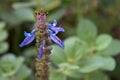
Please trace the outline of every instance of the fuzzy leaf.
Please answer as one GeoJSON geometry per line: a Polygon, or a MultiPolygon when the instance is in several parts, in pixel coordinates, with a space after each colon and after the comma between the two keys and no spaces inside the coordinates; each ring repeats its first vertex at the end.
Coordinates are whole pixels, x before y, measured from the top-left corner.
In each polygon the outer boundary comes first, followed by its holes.
{"type": "Polygon", "coordinates": [[[108,76],[104,73],[100,71],[97,71],[93,72],[86,76],[89,76],[89,80],[109,80],[108,76]]]}
{"type": "Polygon", "coordinates": [[[77,61],[87,52],[87,48],[88,48],[86,43],[78,38],[76,37],[71,37],[69,38],[64,41],[65,47],[65,54],[67,58],[68,62],[73,62],[73,63],[77,61]]]}
{"type": "Polygon", "coordinates": [[[3,42],[1,43],[0,44],[0,54],[1,54],[8,50],[9,47],[8,44],[9,43],[3,42]]]}
{"type": "Polygon", "coordinates": [[[104,66],[101,68],[105,70],[110,70],[110,71],[114,70],[114,69],[116,65],[116,64],[115,60],[111,57],[102,57],[104,61],[104,66]]]}
{"type": "Polygon", "coordinates": [[[68,59],[73,58],[74,59],[76,57],[74,56],[77,51],[78,51],[80,47],[79,48],[80,43],[78,38],[76,37],[71,37],[69,38],[64,41],[65,47],[65,52],[66,56],[68,59]]]}
{"type": "Polygon", "coordinates": [[[5,22],[0,22],[0,32],[5,26],[5,22]]]}
{"type": "Polygon", "coordinates": [[[10,80],[10,79],[6,77],[1,77],[0,75],[0,80],[10,80]]]}
{"type": "Polygon", "coordinates": [[[9,54],[5,55],[1,58],[0,63],[1,64],[0,67],[0,72],[1,70],[0,76],[5,76],[6,77],[14,75],[16,72],[21,66],[24,60],[24,58],[23,57],[19,57],[17,58],[12,54],[9,54]]]}
{"type": "Polygon", "coordinates": [[[48,16],[47,20],[50,21],[54,20],[55,19],[59,20],[59,19],[63,17],[65,13],[65,9],[63,8],[61,8],[57,10],[52,13],[53,14],[48,15],[48,16]]]}
{"type": "Polygon", "coordinates": [[[58,64],[64,62],[66,62],[66,57],[64,52],[63,49],[62,49],[58,46],[57,45],[53,45],[52,48],[53,48],[52,51],[51,58],[53,62],[53,63],[58,64]]]}
{"type": "Polygon", "coordinates": [[[79,61],[79,64],[78,64],[80,68],[79,71],[83,73],[88,73],[96,70],[100,68],[104,65],[104,61],[103,60],[100,56],[95,56],[90,58],[84,59],[79,61]]]}
{"type": "Polygon", "coordinates": [[[24,80],[29,76],[31,75],[29,74],[33,73],[31,71],[27,66],[24,65],[19,68],[21,69],[18,69],[18,71],[16,73],[17,78],[20,80],[24,80]]]}
{"type": "Polygon", "coordinates": [[[65,75],[75,78],[80,78],[84,75],[80,72],[79,71],[79,66],[77,65],[66,63],[63,63],[59,64],[60,69],[62,69],[62,73],[65,75]]]}
{"type": "Polygon", "coordinates": [[[119,54],[120,52],[120,41],[115,39],[113,40],[112,40],[111,44],[104,50],[101,51],[100,54],[105,55],[113,56],[119,54]]]}
{"type": "Polygon", "coordinates": [[[48,11],[56,8],[59,6],[60,6],[61,2],[61,0],[40,0],[40,4],[43,8],[44,9],[48,11]]]}
{"type": "Polygon", "coordinates": [[[17,25],[24,21],[34,21],[33,11],[29,8],[23,8],[19,9],[15,9],[14,11],[7,13],[9,12],[3,12],[5,11],[1,12],[1,13],[0,17],[7,22],[11,24],[12,24],[16,25],[17,23],[17,25]]]}
{"type": "Polygon", "coordinates": [[[97,34],[97,30],[96,27],[90,20],[86,19],[81,19],[78,24],[77,27],[77,34],[80,38],[81,39],[82,39],[88,42],[89,44],[95,40],[97,34]]]}
{"type": "Polygon", "coordinates": [[[14,9],[17,9],[29,7],[36,5],[35,1],[30,1],[32,2],[17,2],[12,4],[14,5],[12,5],[14,9]]]}
{"type": "Polygon", "coordinates": [[[0,30],[0,42],[4,40],[8,37],[8,34],[6,30],[2,30],[1,32],[0,30]]]}
{"type": "Polygon", "coordinates": [[[57,71],[58,70],[50,69],[50,80],[66,80],[67,76],[63,75],[62,73],[57,71]]]}
{"type": "Polygon", "coordinates": [[[111,44],[112,38],[111,36],[106,34],[101,34],[103,35],[99,35],[96,40],[96,49],[99,50],[104,50],[105,49],[111,44]]]}
{"type": "Polygon", "coordinates": [[[24,57],[28,59],[29,59],[37,54],[37,52],[35,48],[36,47],[30,47],[26,49],[23,51],[23,53],[24,57]]]}

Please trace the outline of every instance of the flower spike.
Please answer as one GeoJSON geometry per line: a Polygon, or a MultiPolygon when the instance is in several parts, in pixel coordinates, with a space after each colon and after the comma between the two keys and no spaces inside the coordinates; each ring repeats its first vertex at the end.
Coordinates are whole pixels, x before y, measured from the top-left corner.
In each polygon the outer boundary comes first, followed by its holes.
{"type": "Polygon", "coordinates": [[[35,29],[30,32],[31,33],[24,32],[25,39],[21,42],[19,46],[21,47],[25,46],[29,44],[36,38],[36,43],[37,53],[38,53],[36,58],[35,61],[35,69],[36,73],[35,71],[36,79],[39,80],[49,80],[49,68],[50,56],[52,48],[50,46],[52,40],[54,42],[62,48],[64,49],[64,43],[55,35],[59,33],[59,32],[63,32],[65,31],[64,28],[57,26],[57,21],[55,18],[51,24],[50,24],[46,22],[46,18],[47,14],[42,10],[38,11],[38,9],[35,13],[36,20],[37,20],[35,24],[35,29]]]}

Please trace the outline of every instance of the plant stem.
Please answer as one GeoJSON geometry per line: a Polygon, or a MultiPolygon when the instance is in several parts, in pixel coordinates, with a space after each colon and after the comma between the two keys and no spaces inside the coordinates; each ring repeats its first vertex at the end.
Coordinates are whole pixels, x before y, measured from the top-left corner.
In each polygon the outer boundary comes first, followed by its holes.
{"type": "Polygon", "coordinates": [[[35,77],[36,75],[36,80],[49,80],[49,57],[48,56],[50,55],[43,55],[42,59],[40,61],[37,57],[36,60],[36,65],[35,63],[36,70],[36,74],[35,77]]]}
{"type": "Polygon", "coordinates": [[[38,53],[38,56],[36,57],[35,64],[35,69],[36,73],[35,74],[36,80],[49,80],[49,62],[50,64],[49,56],[51,52],[51,47],[49,47],[49,46],[51,42],[50,38],[49,40],[49,35],[47,31],[47,29],[48,29],[46,24],[40,24],[36,25],[36,31],[35,36],[36,34],[36,45],[38,53]],[[44,50],[43,48],[44,52],[43,50],[44,53],[42,58],[40,60],[39,57],[39,48],[41,44],[42,44],[45,43],[44,50]]]}

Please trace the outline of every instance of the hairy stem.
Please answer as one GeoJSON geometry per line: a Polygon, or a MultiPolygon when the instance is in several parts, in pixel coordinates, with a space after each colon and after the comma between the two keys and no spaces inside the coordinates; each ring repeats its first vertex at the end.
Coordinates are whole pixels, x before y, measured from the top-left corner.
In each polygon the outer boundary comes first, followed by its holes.
{"type": "Polygon", "coordinates": [[[37,57],[36,60],[35,68],[36,66],[36,72],[35,77],[36,75],[36,80],[49,80],[49,59],[48,55],[43,55],[42,59],[40,61],[37,57]]]}
{"type": "Polygon", "coordinates": [[[36,73],[35,74],[36,80],[49,80],[49,62],[50,64],[49,56],[51,52],[51,48],[49,46],[50,42],[49,37],[47,30],[47,25],[43,24],[38,24],[40,25],[36,25],[36,34],[35,32],[36,38],[36,45],[38,53],[38,56],[36,57],[35,64],[35,69],[36,73]],[[42,43],[45,43],[44,49],[44,53],[42,58],[40,60],[39,57],[39,48],[42,43]]]}

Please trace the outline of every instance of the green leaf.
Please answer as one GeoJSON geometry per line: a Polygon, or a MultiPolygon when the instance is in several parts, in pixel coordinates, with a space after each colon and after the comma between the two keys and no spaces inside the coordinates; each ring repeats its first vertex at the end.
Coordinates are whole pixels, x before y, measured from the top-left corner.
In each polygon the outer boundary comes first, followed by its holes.
{"type": "Polygon", "coordinates": [[[53,47],[51,55],[51,61],[52,59],[53,63],[58,64],[64,62],[66,62],[66,57],[64,52],[63,49],[61,49],[58,45],[54,45],[53,44],[52,49],[53,47]]]}
{"type": "Polygon", "coordinates": [[[0,75],[0,80],[10,80],[10,79],[6,77],[1,77],[0,75]]]}
{"type": "Polygon", "coordinates": [[[108,76],[104,73],[100,71],[97,71],[93,72],[89,74],[86,76],[84,77],[89,78],[89,80],[109,80],[108,76]]]}
{"type": "Polygon", "coordinates": [[[8,54],[6,55],[5,55],[1,58],[0,63],[1,64],[0,67],[0,73],[1,71],[0,75],[6,77],[14,75],[19,68],[20,68],[23,63],[24,59],[23,57],[19,57],[17,58],[12,54],[8,54]]]}
{"type": "Polygon", "coordinates": [[[72,63],[76,63],[82,56],[86,54],[88,47],[86,43],[78,38],[79,37],[71,37],[69,38],[64,41],[65,47],[65,54],[67,58],[68,62],[72,63]]]}
{"type": "Polygon", "coordinates": [[[80,71],[79,73],[79,66],[74,64],[65,63],[61,63],[60,65],[59,63],[59,67],[61,71],[62,69],[61,73],[63,73],[63,74],[68,76],[71,77],[75,78],[79,78],[83,77],[83,75],[80,71]]]}
{"type": "Polygon", "coordinates": [[[113,40],[112,40],[111,44],[104,50],[100,52],[100,54],[105,55],[113,56],[119,54],[120,52],[120,41],[115,39],[113,40]]]}
{"type": "Polygon", "coordinates": [[[78,66],[79,64],[80,69],[78,70],[83,73],[88,73],[96,70],[100,68],[104,65],[104,63],[103,59],[99,56],[93,56],[95,57],[91,57],[86,59],[80,60],[78,66]]]}
{"type": "Polygon", "coordinates": [[[30,1],[32,2],[19,2],[13,3],[13,8],[16,9],[25,8],[33,6],[37,5],[36,4],[36,2],[34,1],[30,1]]]}
{"type": "Polygon", "coordinates": [[[42,8],[48,11],[56,8],[60,6],[61,4],[61,0],[40,0],[40,7],[44,7],[42,8]]]}
{"type": "Polygon", "coordinates": [[[1,32],[0,30],[0,42],[5,40],[8,36],[8,34],[6,30],[2,30],[1,32]]]}
{"type": "Polygon", "coordinates": [[[23,53],[24,57],[28,59],[36,55],[37,53],[36,49],[34,48],[36,47],[30,47],[26,49],[25,49],[23,53]]]}
{"type": "Polygon", "coordinates": [[[3,12],[5,11],[1,12],[1,15],[0,15],[2,19],[11,24],[15,24],[13,25],[19,24],[24,21],[34,21],[35,20],[33,15],[33,11],[29,8],[20,8],[22,9],[17,9],[13,11],[8,13],[9,12],[3,12]]]}
{"type": "Polygon", "coordinates": [[[48,15],[47,21],[48,20],[49,21],[53,21],[55,19],[59,20],[60,19],[64,16],[65,12],[66,12],[64,8],[61,8],[57,10],[52,13],[53,14],[48,15]]]}
{"type": "Polygon", "coordinates": [[[80,38],[81,39],[82,39],[86,41],[90,44],[95,40],[97,34],[97,30],[96,27],[90,20],[86,19],[82,19],[78,22],[77,29],[77,34],[80,38]]]}
{"type": "MultiPolygon", "coordinates": [[[[74,60],[78,61],[77,62],[82,58],[87,55],[88,55],[89,51],[89,47],[87,43],[81,40],[80,39],[79,49],[75,51],[75,52],[73,56],[74,56],[74,60]]],[[[73,58],[72,55],[71,58],[73,58]]]]}
{"type": "Polygon", "coordinates": [[[80,80],[80,78],[77,78],[69,77],[66,79],[71,80],[80,80]]]}
{"type": "Polygon", "coordinates": [[[102,66],[102,69],[106,70],[110,70],[110,71],[114,70],[114,69],[116,65],[116,64],[115,60],[111,57],[102,57],[104,61],[104,66],[102,66]]]}
{"type": "Polygon", "coordinates": [[[24,65],[20,67],[16,73],[16,75],[17,79],[21,80],[25,80],[28,76],[31,76],[29,75],[33,72],[26,66],[24,65]]]}
{"type": "Polygon", "coordinates": [[[65,75],[58,71],[51,68],[50,69],[50,80],[66,80],[67,78],[65,75]]]}
{"type": "Polygon", "coordinates": [[[60,6],[61,4],[61,0],[43,0],[35,1],[37,0],[33,1],[35,0],[28,2],[18,2],[13,4],[13,8],[17,9],[30,7],[35,6],[36,6],[37,3],[39,9],[40,6],[41,7],[46,11],[54,9],[60,6]]]}
{"type": "Polygon", "coordinates": [[[14,71],[17,72],[17,71],[23,64],[24,58],[23,57],[19,57],[15,59],[17,60],[14,62],[14,68],[15,66],[14,71]]]}
{"type": "MultiPolygon", "coordinates": [[[[64,41],[65,47],[65,54],[68,60],[71,59],[75,60],[73,59],[75,59],[75,55],[76,53],[80,48],[80,42],[79,38],[75,37],[71,37],[69,38],[64,41]]],[[[79,54],[79,56],[80,56],[80,55],[79,54]]]]}
{"type": "Polygon", "coordinates": [[[101,34],[103,35],[99,35],[96,40],[96,49],[99,50],[104,50],[105,49],[111,44],[112,38],[111,36],[106,34],[101,34]]]}
{"type": "Polygon", "coordinates": [[[8,44],[9,43],[3,42],[1,43],[0,44],[0,54],[1,54],[8,50],[9,47],[8,44]]]}
{"type": "Polygon", "coordinates": [[[3,28],[5,27],[5,22],[0,22],[0,31],[4,29],[3,28]]]}
{"type": "Polygon", "coordinates": [[[16,55],[11,54],[7,54],[3,56],[2,55],[1,61],[11,61],[9,62],[13,61],[12,62],[16,59],[15,56],[16,55]]]}
{"type": "Polygon", "coordinates": [[[32,10],[28,8],[23,8],[25,9],[18,9],[12,14],[14,15],[18,18],[19,22],[25,21],[29,20],[27,21],[34,21],[33,11],[32,10]]]}

